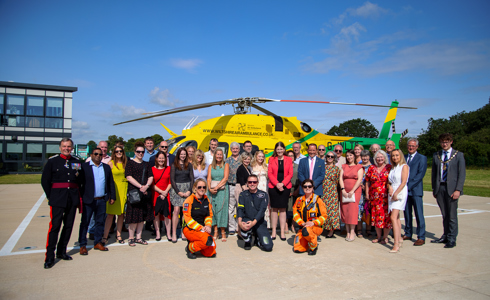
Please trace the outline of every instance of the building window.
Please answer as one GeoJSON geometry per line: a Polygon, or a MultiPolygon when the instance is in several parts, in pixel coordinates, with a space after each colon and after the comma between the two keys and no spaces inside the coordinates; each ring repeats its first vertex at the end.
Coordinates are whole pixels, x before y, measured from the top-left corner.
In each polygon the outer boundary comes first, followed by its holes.
{"type": "Polygon", "coordinates": [[[5,126],[14,127],[24,127],[25,125],[25,117],[21,116],[5,116],[5,118],[4,122],[5,126]]]}
{"type": "Polygon", "coordinates": [[[27,115],[32,116],[43,116],[44,114],[44,98],[42,97],[28,96],[27,99],[27,115]]]}
{"type": "Polygon", "coordinates": [[[60,153],[59,146],[59,144],[46,144],[46,156],[44,156],[48,159],[53,156],[60,153]]]}
{"type": "Polygon", "coordinates": [[[0,114],[3,114],[4,112],[4,94],[0,94],[0,114]]]}
{"type": "Polygon", "coordinates": [[[53,128],[62,129],[63,127],[63,119],[55,118],[45,118],[45,128],[53,128]]]}
{"type": "Polygon", "coordinates": [[[61,98],[57,98],[47,97],[46,114],[46,116],[51,117],[62,117],[63,115],[63,99],[61,98]]]}
{"type": "Polygon", "coordinates": [[[26,117],[26,127],[35,128],[43,128],[44,126],[44,118],[42,117],[26,117]]]}
{"type": "Polygon", "coordinates": [[[41,161],[42,159],[42,143],[27,143],[27,147],[26,158],[27,161],[41,161]]]}
{"type": "Polygon", "coordinates": [[[5,154],[6,160],[15,160],[19,161],[23,160],[23,143],[7,143],[6,156],[5,154]]]}
{"type": "Polygon", "coordinates": [[[16,95],[7,95],[7,103],[6,112],[7,114],[16,115],[24,115],[24,96],[16,95]]]}

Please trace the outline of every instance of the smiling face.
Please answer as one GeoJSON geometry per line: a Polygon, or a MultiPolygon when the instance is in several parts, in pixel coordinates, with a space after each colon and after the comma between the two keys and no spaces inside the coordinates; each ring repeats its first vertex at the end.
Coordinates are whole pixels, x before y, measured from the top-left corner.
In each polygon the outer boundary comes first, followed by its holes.
{"type": "Polygon", "coordinates": [[[187,152],[189,157],[193,157],[194,152],[195,152],[194,148],[191,147],[187,149],[187,152]]]}
{"type": "Polygon", "coordinates": [[[186,160],[187,156],[187,152],[185,150],[184,148],[183,151],[182,149],[179,155],[179,159],[182,163],[183,162],[186,160]]]}
{"type": "Polygon", "coordinates": [[[343,151],[343,147],[339,145],[337,145],[334,147],[334,151],[337,155],[338,156],[342,155],[343,151]]]}
{"type": "Polygon", "coordinates": [[[108,143],[104,141],[100,141],[102,142],[99,142],[98,148],[100,148],[101,149],[104,156],[106,156],[108,151],[108,143]]]}
{"type": "Polygon", "coordinates": [[[73,150],[73,146],[72,142],[68,141],[64,142],[61,142],[60,147],[59,145],[60,153],[66,156],[68,156],[70,155],[72,150],[73,150]]]}
{"type": "Polygon", "coordinates": [[[145,148],[143,147],[137,147],[135,151],[135,156],[140,160],[142,160],[143,157],[145,152],[145,148]]]}
{"type": "Polygon", "coordinates": [[[383,154],[379,153],[378,153],[375,160],[376,160],[378,166],[381,166],[385,164],[386,162],[385,163],[385,158],[383,154]]]}
{"type": "Polygon", "coordinates": [[[217,151],[215,154],[216,159],[216,163],[221,164],[223,160],[223,152],[221,151],[217,151]]]}
{"type": "Polygon", "coordinates": [[[335,158],[334,153],[330,151],[326,155],[326,163],[329,165],[333,164],[335,162],[335,158]]]}
{"type": "Polygon", "coordinates": [[[166,141],[162,141],[159,146],[160,151],[161,151],[165,153],[167,153],[168,149],[168,143],[166,141]]]}
{"type": "Polygon", "coordinates": [[[288,154],[288,158],[289,156],[294,162],[294,153],[293,152],[289,152],[288,154]]]}
{"type": "Polygon", "coordinates": [[[386,144],[386,152],[391,153],[395,148],[395,143],[392,141],[387,141],[386,144]]]}
{"type": "Polygon", "coordinates": [[[253,176],[249,176],[249,177],[247,181],[247,186],[249,187],[249,191],[252,193],[255,193],[257,190],[258,185],[258,181],[257,177],[253,176]]]}
{"type": "Polygon", "coordinates": [[[414,141],[409,141],[407,146],[408,152],[408,153],[412,155],[413,154],[417,151],[418,147],[417,143],[414,141]]]}
{"type": "Polygon", "coordinates": [[[147,140],[145,143],[145,147],[149,152],[153,151],[154,143],[152,140],[147,140]]]}
{"type": "Polygon", "coordinates": [[[391,156],[392,162],[396,165],[400,164],[401,158],[399,151],[394,150],[393,152],[392,150],[391,156]]]}
{"type": "Polygon", "coordinates": [[[251,160],[250,157],[246,157],[246,158],[242,160],[242,164],[246,167],[249,166],[251,160]]]}
{"type": "Polygon", "coordinates": [[[346,159],[347,163],[351,164],[354,163],[355,156],[351,153],[347,153],[346,155],[346,159]]]}
{"type": "Polygon", "coordinates": [[[209,145],[210,147],[210,151],[214,153],[218,146],[218,142],[214,141],[211,141],[209,145]]]}
{"type": "Polygon", "coordinates": [[[297,143],[296,143],[294,144],[293,145],[293,152],[297,155],[301,154],[300,153],[301,148],[301,144],[297,143]]]}
{"type": "Polygon", "coordinates": [[[276,153],[278,157],[283,157],[285,150],[282,146],[278,145],[275,150],[276,153]]]}
{"type": "Polygon", "coordinates": [[[252,143],[245,143],[243,146],[244,151],[249,152],[247,153],[251,153],[252,149],[252,143]]]}
{"type": "Polygon", "coordinates": [[[257,154],[257,162],[260,166],[264,161],[265,157],[263,153],[262,154],[261,152],[257,154]]]}
{"type": "Polygon", "coordinates": [[[116,159],[120,160],[120,158],[121,160],[124,154],[123,152],[124,152],[122,147],[116,146],[118,147],[115,147],[114,151],[116,159]]]}
{"type": "Polygon", "coordinates": [[[166,155],[162,153],[161,155],[160,153],[156,159],[157,164],[155,165],[158,167],[163,167],[167,165],[166,160],[166,155]]]}
{"type": "Polygon", "coordinates": [[[203,198],[206,193],[206,183],[205,185],[204,181],[199,181],[196,186],[195,188],[195,192],[198,197],[199,198],[203,198]]]}
{"type": "Polygon", "coordinates": [[[326,154],[326,150],[325,146],[321,145],[318,148],[318,156],[322,157],[326,154]]]}
{"type": "Polygon", "coordinates": [[[240,148],[237,146],[233,146],[235,147],[231,147],[232,156],[236,157],[237,156],[239,155],[240,148]]]}
{"type": "Polygon", "coordinates": [[[314,145],[310,145],[308,148],[308,153],[311,158],[315,157],[317,154],[317,147],[314,145]]]}
{"type": "Polygon", "coordinates": [[[94,164],[99,165],[102,159],[102,155],[103,155],[101,150],[95,150],[92,152],[91,159],[94,163],[94,164]]]}
{"type": "Polygon", "coordinates": [[[361,148],[356,146],[354,149],[355,156],[358,157],[360,156],[362,150],[361,149],[361,148]]]}
{"type": "Polygon", "coordinates": [[[453,141],[447,140],[443,141],[440,141],[440,145],[441,147],[444,151],[448,151],[451,148],[453,141]]]}

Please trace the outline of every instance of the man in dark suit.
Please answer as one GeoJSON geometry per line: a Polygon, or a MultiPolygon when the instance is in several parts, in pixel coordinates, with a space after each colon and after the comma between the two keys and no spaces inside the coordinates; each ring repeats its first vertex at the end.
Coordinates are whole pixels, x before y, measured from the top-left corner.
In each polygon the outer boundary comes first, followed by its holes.
{"type": "MultiPolygon", "coordinates": [[[[325,162],[317,157],[317,145],[313,143],[308,145],[308,157],[302,158],[299,163],[298,168],[298,178],[301,184],[305,179],[312,179],[314,182],[314,193],[320,197],[324,196],[323,195],[323,190],[322,186],[323,180],[325,176],[325,162]]],[[[300,184],[300,195],[304,195],[304,192],[300,184]]]]}
{"type": "Polygon", "coordinates": [[[409,167],[409,179],[407,183],[408,193],[408,197],[404,213],[405,221],[405,233],[403,237],[404,240],[412,240],[413,226],[412,208],[414,209],[416,218],[417,228],[416,233],[418,238],[414,244],[414,246],[420,246],[425,244],[425,221],[423,213],[423,181],[427,168],[427,157],[417,152],[419,141],[415,138],[411,138],[408,142],[408,155],[406,155],[406,160],[409,167]]]}
{"type": "Polygon", "coordinates": [[[93,214],[95,220],[94,245],[94,249],[105,251],[109,251],[102,240],[102,236],[104,231],[106,212],[106,202],[108,201],[112,205],[116,197],[115,186],[110,166],[101,162],[103,154],[101,148],[95,148],[92,152],[91,157],[91,161],[81,165],[84,172],[85,178],[81,191],[83,206],[83,210],[79,232],[80,255],[85,255],[89,254],[86,248],[87,242],[87,232],[90,220],[93,214]]]}
{"type": "MultiPolygon", "coordinates": [[[[166,141],[162,141],[159,145],[159,151],[160,151],[164,152],[167,156],[167,166],[171,166],[173,164],[175,157],[175,155],[171,154],[168,153],[168,144],[166,141]]],[[[154,156],[152,156],[149,161],[150,167],[156,166],[155,165],[155,159],[156,155],[154,156]]]]}
{"type": "Polygon", "coordinates": [[[457,217],[458,201],[459,197],[463,194],[463,189],[466,173],[464,156],[462,152],[452,149],[453,137],[450,133],[444,133],[439,136],[439,140],[442,150],[433,154],[432,173],[432,184],[433,196],[436,198],[442,214],[444,232],[440,239],[430,241],[433,243],[445,243],[444,248],[452,248],[456,246],[456,238],[458,234],[458,221],[457,217]]]}

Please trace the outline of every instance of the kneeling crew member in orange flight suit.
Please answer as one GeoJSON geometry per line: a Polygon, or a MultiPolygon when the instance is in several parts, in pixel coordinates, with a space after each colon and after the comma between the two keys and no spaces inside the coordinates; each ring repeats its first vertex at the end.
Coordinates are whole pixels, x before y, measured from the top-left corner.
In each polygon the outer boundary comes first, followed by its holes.
{"type": "Polygon", "coordinates": [[[327,216],[325,204],[321,198],[313,193],[314,182],[310,179],[303,180],[302,186],[305,194],[297,199],[293,207],[293,219],[302,229],[298,231],[294,241],[293,251],[299,253],[308,251],[308,255],[316,255],[317,249],[318,249],[317,238],[323,231],[322,226],[325,221],[327,216]]]}
{"type": "Polygon", "coordinates": [[[202,179],[197,179],[193,186],[193,193],[183,202],[183,214],[186,225],[183,230],[183,232],[188,241],[188,244],[185,249],[189,259],[196,259],[195,253],[199,251],[206,257],[216,257],[216,245],[211,233],[212,218],[213,214],[212,210],[212,206],[206,194],[206,182],[202,179]]]}

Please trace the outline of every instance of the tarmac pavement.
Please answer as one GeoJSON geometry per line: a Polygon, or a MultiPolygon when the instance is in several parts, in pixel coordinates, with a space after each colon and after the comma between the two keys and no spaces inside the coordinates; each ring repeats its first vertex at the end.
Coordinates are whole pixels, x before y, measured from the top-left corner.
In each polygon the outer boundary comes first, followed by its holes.
{"type": "MultiPolygon", "coordinates": [[[[335,239],[323,238],[316,256],[292,253],[293,234],[289,234],[286,243],[276,238],[272,253],[261,252],[256,246],[249,251],[243,250],[243,242],[231,235],[227,242],[217,241],[217,258],[205,258],[200,256],[195,260],[188,260],[184,251],[187,242],[169,243],[164,239],[158,243],[147,230],[142,236],[151,243],[145,246],[128,247],[127,243],[120,245],[115,240],[115,233],[110,239],[108,253],[89,248],[89,256],[79,256],[76,244],[80,219],[78,213],[69,245],[73,261],[58,260],[52,269],[43,269],[47,232],[49,224],[49,208],[40,185],[0,185],[1,220],[0,235],[0,299],[80,299],[84,298],[153,299],[215,298],[220,299],[303,299],[315,297],[334,299],[428,299],[490,299],[490,261],[488,233],[490,226],[490,198],[462,196],[459,202],[459,234],[456,248],[444,250],[443,245],[429,243],[442,234],[442,218],[435,200],[429,192],[424,195],[424,213],[426,217],[427,244],[414,248],[413,242],[406,241],[398,254],[389,253],[393,240],[387,245],[374,244],[366,237],[350,243],[337,234],[335,239]]],[[[127,232],[122,237],[127,240],[127,232]]]]}

